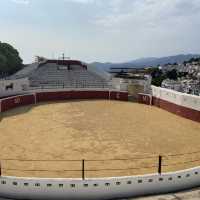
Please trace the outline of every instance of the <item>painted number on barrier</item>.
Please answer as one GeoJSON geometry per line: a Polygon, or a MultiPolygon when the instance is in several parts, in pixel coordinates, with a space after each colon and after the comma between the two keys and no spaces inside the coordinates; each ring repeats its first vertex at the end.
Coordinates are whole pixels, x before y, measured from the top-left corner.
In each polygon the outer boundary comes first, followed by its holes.
{"type": "Polygon", "coordinates": [[[147,96],[144,96],[142,97],[144,102],[148,101],[147,100],[147,96]]]}
{"type": "Polygon", "coordinates": [[[19,104],[20,102],[20,98],[15,98],[14,101],[15,104],[19,104]]]}

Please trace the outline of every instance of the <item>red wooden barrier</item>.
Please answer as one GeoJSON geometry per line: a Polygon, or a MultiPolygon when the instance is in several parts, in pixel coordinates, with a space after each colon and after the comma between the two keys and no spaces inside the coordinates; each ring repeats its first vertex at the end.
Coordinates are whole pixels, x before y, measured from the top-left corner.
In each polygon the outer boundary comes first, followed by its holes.
{"type": "Polygon", "coordinates": [[[72,91],[62,91],[58,92],[46,92],[36,93],[36,101],[39,102],[48,101],[52,101],[63,100],[72,99],[72,91]]]}
{"type": "Polygon", "coordinates": [[[72,99],[109,99],[109,92],[107,91],[73,91],[72,94],[72,99]]]}
{"type": "Polygon", "coordinates": [[[170,112],[178,115],[191,120],[195,121],[200,122],[200,111],[185,107],[169,102],[155,97],[153,97],[153,105],[154,105],[170,112]]]}
{"type": "Polygon", "coordinates": [[[20,96],[10,97],[2,100],[1,103],[1,112],[3,112],[13,108],[26,105],[33,104],[35,103],[35,99],[34,95],[23,95],[25,96],[20,96]]]}
{"type": "Polygon", "coordinates": [[[152,105],[156,105],[154,106],[160,107],[160,99],[153,96],[152,99],[152,105]]]}
{"type": "Polygon", "coordinates": [[[51,101],[77,99],[103,99],[120,100],[127,101],[128,99],[128,94],[127,92],[123,92],[111,91],[109,95],[109,91],[58,91],[56,92],[40,92],[35,94],[35,96],[31,94],[31,95],[18,96],[6,98],[1,100],[1,111],[3,112],[10,109],[20,106],[24,105],[33,104],[38,102],[51,101]]]}
{"type": "Polygon", "coordinates": [[[151,105],[152,101],[152,97],[148,94],[139,93],[138,96],[138,102],[144,104],[151,105]]]}
{"type": "Polygon", "coordinates": [[[179,115],[186,118],[199,122],[200,122],[200,111],[195,110],[188,108],[184,107],[180,107],[180,114],[179,115]]]}
{"type": "Polygon", "coordinates": [[[123,92],[111,91],[110,94],[110,98],[111,100],[115,100],[128,101],[128,92],[123,92]]]}
{"type": "Polygon", "coordinates": [[[109,92],[107,91],[68,91],[62,92],[62,91],[60,92],[45,92],[37,93],[36,96],[37,102],[46,101],[66,100],[71,99],[109,99],[109,92]]]}
{"type": "MultiPolygon", "coordinates": [[[[59,92],[46,92],[36,93],[36,98],[36,102],[35,102],[35,96],[32,94],[28,95],[18,96],[6,98],[1,100],[1,112],[3,112],[13,108],[25,105],[33,104],[36,103],[37,102],[48,101],[64,100],[71,99],[103,99],[120,100],[127,101],[128,99],[128,94],[127,92],[123,92],[111,91],[109,95],[109,91],[61,91],[59,92]]],[[[148,95],[143,94],[139,94],[139,102],[141,103],[150,104],[152,100],[152,104],[156,106],[178,115],[195,121],[200,122],[200,111],[199,111],[181,106],[155,97],[152,98],[148,95]]]]}

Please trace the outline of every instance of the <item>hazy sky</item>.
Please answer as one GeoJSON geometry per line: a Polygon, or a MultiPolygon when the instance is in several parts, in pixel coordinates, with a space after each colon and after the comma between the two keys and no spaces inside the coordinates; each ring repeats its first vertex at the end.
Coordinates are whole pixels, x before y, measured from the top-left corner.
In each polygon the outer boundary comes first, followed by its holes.
{"type": "Polygon", "coordinates": [[[200,0],[0,0],[0,41],[12,43],[18,50],[25,63],[33,61],[34,54],[49,57],[58,57],[62,52],[74,59],[79,59],[85,61],[111,61],[118,62],[132,60],[141,57],[162,56],[185,53],[200,53],[200,0]]]}

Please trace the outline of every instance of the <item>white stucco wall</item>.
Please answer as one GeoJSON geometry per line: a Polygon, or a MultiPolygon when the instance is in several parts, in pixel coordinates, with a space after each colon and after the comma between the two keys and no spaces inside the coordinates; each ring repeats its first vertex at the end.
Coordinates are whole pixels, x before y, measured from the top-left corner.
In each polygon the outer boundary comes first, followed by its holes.
{"type": "Polygon", "coordinates": [[[196,110],[200,111],[200,96],[189,95],[187,94],[183,96],[182,101],[182,106],[187,107],[189,107],[196,110]]]}
{"type": "Polygon", "coordinates": [[[28,90],[29,86],[29,82],[28,78],[21,78],[23,79],[9,80],[0,80],[0,97],[3,96],[13,95],[22,93],[27,90],[28,90]],[[6,86],[12,85],[10,84],[13,84],[13,89],[7,89],[6,91],[6,86]]]}
{"type": "Polygon", "coordinates": [[[184,93],[179,92],[172,90],[169,89],[152,86],[151,85],[152,89],[152,95],[156,97],[170,102],[175,104],[189,108],[200,111],[200,96],[197,96],[184,93]]]}
{"type": "Polygon", "coordinates": [[[69,200],[78,200],[82,199],[86,200],[95,199],[102,199],[124,198],[138,196],[142,195],[157,194],[178,191],[178,190],[187,189],[198,186],[200,186],[200,167],[190,169],[171,173],[170,173],[142,175],[142,176],[119,177],[92,179],[80,180],[82,179],[55,179],[27,178],[5,177],[0,177],[0,196],[9,198],[32,199],[48,199],[58,200],[62,199],[69,200]]]}

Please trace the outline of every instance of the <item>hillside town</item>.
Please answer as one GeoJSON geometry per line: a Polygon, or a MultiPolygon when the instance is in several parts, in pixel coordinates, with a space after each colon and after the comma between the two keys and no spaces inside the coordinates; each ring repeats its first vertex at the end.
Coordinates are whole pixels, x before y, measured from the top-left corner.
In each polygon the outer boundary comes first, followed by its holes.
{"type": "Polygon", "coordinates": [[[200,96],[200,58],[191,58],[191,59],[178,64],[178,63],[159,65],[155,67],[151,66],[152,67],[140,68],[128,68],[124,67],[118,68],[112,68],[111,72],[113,77],[113,82],[118,85],[120,89],[127,89],[132,96],[137,96],[137,93],[142,92],[147,93],[151,93],[151,85],[153,85],[173,90],[184,93],[200,96]]]}
{"type": "Polygon", "coordinates": [[[189,94],[197,95],[200,96],[200,58],[196,58],[195,60],[194,58],[187,61],[186,61],[182,64],[176,64],[178,63],[163,65],[165,66],[159,66],[159,68],[164,74],[168,74],[171,73],[171,77],[168,77],[162,81],[161,86],[161,87],[166,88],[189,94]]]}

